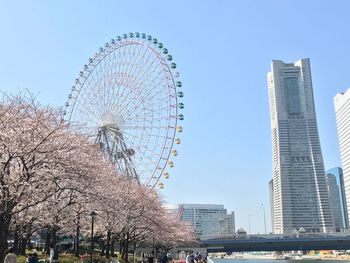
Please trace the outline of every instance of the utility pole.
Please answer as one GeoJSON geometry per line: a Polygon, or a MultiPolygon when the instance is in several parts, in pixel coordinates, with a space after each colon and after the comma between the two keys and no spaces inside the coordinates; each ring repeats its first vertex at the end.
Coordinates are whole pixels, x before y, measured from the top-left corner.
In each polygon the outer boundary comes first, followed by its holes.
{"type": "Polygon", "coordinates": [[[266,221],[265,210],[263,202],[261,205],[263,209],[263,211],[264,225],[265,235],[267,234],[266,227],[266,221]]]}
{"type": "Polygon", "coordinates": [[[250,219],[251,215],[249,213],[248,217],[248,221],[249,229],[248,228],[249,232],[249,235],[251,235],[251,228],[250,219]]]}

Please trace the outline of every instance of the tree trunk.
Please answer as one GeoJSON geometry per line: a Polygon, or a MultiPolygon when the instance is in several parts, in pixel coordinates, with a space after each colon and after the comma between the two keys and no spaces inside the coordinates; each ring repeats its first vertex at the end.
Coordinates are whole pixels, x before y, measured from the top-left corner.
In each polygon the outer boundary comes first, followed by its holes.
{"type": "Polygon", "coordinates": [[[19,226],[18,224],[15,225],[14,236],[14,242],[13,247],[16,254],[20,253],[19,252],[19,226]]]}
{"type": "Polygon", "coordinates": [[[122,259],[124,259],[124,242],[125,241],[121,240],[119,246],[119,252],[122,259]]]}
{"type": "Polygon", "coordinates": [[[46,232],[45,245],[45,251],[48,256],[50,253],[50,245],[51,237],[50,228],[48,227],[46,232]]]}
{"type": "Polygon", "coordinates": [[[56,237],[57,232],[57,228],[55,227],[53,227],[52,232],[52,243],[54,248],[57,242],[57,235],[56,237]]]}
{"type": "Polygon", "coordinates": [[[133,262],[136,262],[136,240],[134,239],[133,245],[134,243],[133,250],[133,262]]]}
{"type": "Polygon", "coordinates": [[[80,249],[79,250],[80,241],[79,243],[80,239],[79,241],[80,233],[80,214],[78,214],[77,218],[77,222],[76,237],[75,252],[75,256],[78,257],[79,255],[79,251],[80,249]]]}
{"type": "Polygon", "coordinates": [[[115,245],[116,243],[114,238],[113,237],[111,244],[110,253],[111,251],[111,256],[114,257],[115,249],[115,245]]]}
{"type": "Polygon", "coordinates": [[[29,231],[28,229],[26,235],[27,244],[27,248],[32,249],[33,249],[33,244],[31,242],[32,233],[31,232],[31,227],[29,227],[29,231]]]}
{"type": "Polygon", "coordinates": [[[106,246],[104,242],[101,242],[100,245],[100,256],[104,256],[105,254],[105,250],[106,246]]]}
{"type": "Polygon", "coordinates": [[[27,243],[27,239],[24,237],[23,236],[20,240],[19,254],[25,256],[25,251],[27,243]]]}
{"type": "Polygon", "coordinates": [[[72,236],[73,241],[72,248],[72,252],[73,250],[75,257],[76,255],[75,256],[76,252],[76,240],[75,236],[72,236]]]}
{"type": "Polygon", "coordinates": [[[123,259],[123,254],[122,255],[123,252],[124,244],[123,240],[120,240],[119,243],[119,255],[121,255],[123,259]]]}
{"type": "Polygon", "coordinates": [[[129,246],[129,232],[127,232],[126,238],[124,242],[125,242],[124,244],[125,256],[124,260],[128,262],[128,258],[129,246]]]}
{"type": "Polygon", "coordinates": [[[107,235],[106,248],[106,258],[109,259],[110,257],[110,252],[111,236],[111,231],[107,231],[107,235]]]}
{"type": "Polygon", "coordinates": [[[4,214],[0,214],[0,262],[4,262],[5,254],[6,250],[8,249],[8,245],[7,242],[8,236],[9,220],[6,220],[6,216],[4,214]]]}

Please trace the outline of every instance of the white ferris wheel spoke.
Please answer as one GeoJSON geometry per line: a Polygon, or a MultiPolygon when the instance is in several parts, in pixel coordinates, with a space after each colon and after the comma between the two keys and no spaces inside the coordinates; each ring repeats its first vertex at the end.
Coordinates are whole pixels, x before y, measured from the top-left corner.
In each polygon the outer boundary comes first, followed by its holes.
{"type": "MultiPolygon", "coordinates": [[[[115,143],[118,144],[118,142],[115,137],[116,137],[128,147],[132,147],[132,145],[127,145],[127,143],[122,139],[124,138],[119,137],[116,133],[112,131],[114,130],[108,129],[108,130],[114,135],[110,136],[115,143]]],[[[146,160],[151,164],[155,164],[155,162],[153,160],[149,159],[144,156],[141,156],[141,159],[145,159],[146,160]]],[[[136,158],[131,162],[130,163],[133,167],[135,170],[136,172],[137,170],[133,161],[136,161],[137,163],[137,159],[136,158]]],[[[128,159],[128,157],[124,152],[122,149],[121,152],[124,156],[124,157],[128,159]]]]}

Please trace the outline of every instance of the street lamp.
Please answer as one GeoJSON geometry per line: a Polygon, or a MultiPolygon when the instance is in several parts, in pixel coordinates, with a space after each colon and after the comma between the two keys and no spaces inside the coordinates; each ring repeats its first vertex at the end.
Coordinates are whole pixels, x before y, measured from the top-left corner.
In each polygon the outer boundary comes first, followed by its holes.
{"type": "Polygon", "coordinates": [[[90,257],[90,263],[93,263],[93,258],[94,242],[93,234],[94,230],[94,222],[95,218],[97,215],[98,214],[94,211],[93,210],[90,214],[92,220],[91,223],[91,240],[90,257]]]}
{"type": "Polygon", "coordinates": [[[265,209],[263,203],[261,205],[263,209],[264,224],[265,236],[267,234],[266,229],[266,222],[265,209]]]}
{"type": "Polygon", "coordinates": [[[250,219],[251,215],[249,213],[248,218],[249,231],[249,235],[251,235],[251,230],[250,219]]]}

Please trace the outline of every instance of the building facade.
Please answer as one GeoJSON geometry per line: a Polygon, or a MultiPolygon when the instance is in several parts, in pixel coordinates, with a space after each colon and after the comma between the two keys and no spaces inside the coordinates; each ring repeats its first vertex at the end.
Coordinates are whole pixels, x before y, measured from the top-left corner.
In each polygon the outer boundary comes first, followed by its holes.
{"type": "Polygon", "coordinates": [[[333,217],[334,221],[335,229],[336,232],[340,232],[344,227],[341,204],[340,194],[340,190],[338,185],[337,184],[336,177],[332,174],[327,173],[327,185],[329,193],[332,212],[333,217]]]}
{"type": "Polygon", "coordinates": [[[272,178],[269,182],[269,189],[270,205],[271,217],[272,231],[274,228],[274,210],[273,195],[274,197],[273,190],[273,180],[272,178]]]}
{"type": "Polygon", "coordinates": [[[268,75],[271,129],[272,133],[273,173],[273,230],[274,234],[290,233],[294,230],[302,228],[309,232],[331,232],[335,230],[330,204],[317,126],[309,59],[303,59],[293,63],[287,63],[277,60],[272,61],[271,70],[268,75]]]}
{"type": "Polygon", "coordinates": [[[189,222],[193,227],[196,233],[201,240],[203,240],[217,236],[232,236],[235,231],[235,221],[234,212],[228,215],[226,210],[223,205],[209,204],[181,204],[179,205],[167,205],[166,207],[170,213],[171,213],[182,221],[189,222]]]}
{"type": "MultiPolygon", "coordinates": [[[[344,183],[346,204],[347,204],[347,211],[350,211],[350,167],[350,88],[344,93],[340,93],[336,95],[334,99],[334,103],[336,115],[337,127],[339,143],[341,160],[343,172],[344,183]]],[[[349,218],[347,218],[347,223],[349,226],[349,218]]]]}
{"type": "MultiPolygon", "coordinates": [[[[327,176],[327,180],[329,176],[330,175],[334,176],[336,185],[337,190],[338,188],[339,195],[341,214],[341,220],[343,224],[342,224],[340,228],[343,229],[348,229],[348,215],[346,202],[345,191],[344,183],[343,174],[342,168],[338,167],[333,168],[326,171],[327,176]]],[[[333,205],[334,202],[337,202],[334,200],[338,197],[333,198],[331,192],[330,193],[330,200],[332,208],[334,220],[335,222],[335,226],[337,229],[336,216],[338,214],[333,211],[337,204],[333,205]]],[[[328,183],[329,185],[329,181],[328,179],[328,183]]]]}

